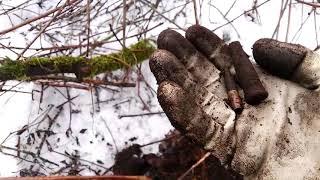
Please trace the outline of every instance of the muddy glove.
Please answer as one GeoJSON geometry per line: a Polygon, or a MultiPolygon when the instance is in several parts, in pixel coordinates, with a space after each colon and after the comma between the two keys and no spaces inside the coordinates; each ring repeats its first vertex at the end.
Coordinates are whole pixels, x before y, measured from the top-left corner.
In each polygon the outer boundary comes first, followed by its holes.
{"type": "Polygon", "coordinates": [[[316,54],[302,46],[282,43],[272,40],[264,39],[257,41],[253,47],[253,54],[259,65],[268,71],[264,71],[257,66],[255,68],[263,85],[269,96],[257,105],[252,105],[245,103],[243,111],[238,116],[224,100],[227,96],[219,62],[225,65],[232,62],[232,51],[214,34],[206,28],[199,26],[192,26],[187,30],[185,38],[173,30],[165,30],[158,37],[158,50],[150,57],[150,67],[156,78],[159,85],[158,90],[158,100],[173,126],[217,157],[222,164],[230,167],[248,179],[316,179],[320,177],[320,117],[317,112],[320,107],[319,99],[320,95],[317,90],[312,91],[303,87],[314,88],[318,86],[320,58],[316,54]],[[286,80],[284,78],[293,80],[297,83],[286,80]],[[273,75],[281,75],[281,79],[273,75]],[[278,68],[281,64],[284,68],[278,68]]]}

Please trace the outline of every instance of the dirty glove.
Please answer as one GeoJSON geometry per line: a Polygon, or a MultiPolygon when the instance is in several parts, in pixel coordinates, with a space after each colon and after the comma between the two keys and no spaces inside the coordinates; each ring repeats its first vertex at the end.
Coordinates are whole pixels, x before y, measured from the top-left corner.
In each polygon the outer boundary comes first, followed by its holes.
{"type": "Polygon", "coordinates": [[[320,116],[317,112],[320,107],[319,99],[320,95],[317,90],[310,90],[306,88],[314,89],[319,86],[319,76],[320,59],[318,55],[302,46],[284,43],[268,39],[262,39],[256,42],[253,47],[253,54],[258,64],[266,70],[254,66],[267,93],[259,97],[259,105],[251,105],[244,102],[244,109],[240,114],[236,114],[224,99],[227,97],[223,77],[221,71],[223,65],[232,68],[232,50],[212,32],[203,27],[195,25],[188,28],[185,38],[173,30],[165,30],[159,35],[157,43],[159,49],[150,57],[150,67],[156,78],[159,85],[158,90],[158,100],[173,126],[217,157],[222,164],[230,167],[248,179],[316,179],[320,177],[320,132],[320,116]]]}

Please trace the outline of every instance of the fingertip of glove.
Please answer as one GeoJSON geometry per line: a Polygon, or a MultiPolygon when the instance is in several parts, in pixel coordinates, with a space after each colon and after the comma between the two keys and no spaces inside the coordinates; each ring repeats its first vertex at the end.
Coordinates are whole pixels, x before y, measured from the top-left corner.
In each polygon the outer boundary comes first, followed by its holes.
{"type": "Polygon", "coordinates": [[[163,31],[159,34],[157,41],[158,48],[160,49],[171,50],[169,49],[175,46],[173,45],[178,45],[179,43],[183,43],[183,41],[184,37],[182,35],[175,31],[170,29],[167,29],[163,31]]]}
{"type": "Polygon", "coordinates": [[[197,47],[197,49],[208,57],[220,46],[223,42],[217,35],[208,29],[202,26],[198,25],[193,25],[188,28],[185,35],[188,40],[195,46],[197,47]]]}
{"type": "Polygon", "coordinates": [[[169,37],[171,34],[175,34],[175,32],[174,31],[170,29],[165,29],[167,30],[163,30],[159,35],[157,41],[157,45],[159,49],[166,49],[166,43],[168,42],[169,38],[169,37]]]}
{"type": "Polygon", "coordinates": [[[295,44],[277,41],[272,39],[264,38],[265,39],[260,39],[254,43],[253,48],[253,55],[256,62],[263,68],[272,74],[298,83],[302,86],[309,89],[313,90],[318,88],[320,83],[320,56],[316,53],[309,49],[299,44],[295,44]]]}
{"type": "Polygon", "coordinates": [[[186,31],[185,35],[188,40],[192,40],[196,38],[197,34],[200,34],[203,30],[202,26],[198,25],[193,25],[189,27],[186,31]]]}
{"type": "Polygon", "coordinates": [[[162,83],[160,82],[167,80],[169,77],[169,73],[168,75],[167,69],[170,68],[170,64],[172,64],[172,62],[176,60],[176,58],[173,54],[168,51],[160,49],[157,49],[150,57],[150,59],[149,64],[151,72],[153,73],[158,83],[162,83]]]}
{"type": "Polygon", "coordinates": [[[194,46],[185,38],[182,35],[175,31],[170,29],[166,29],[160,33],[157,40],[157,44],[159,49],[164,49],[171,52],[172,53],[178,58],[183,59],[192,55],[196,53],[196,50],[194,46]]]}
{"type": "Polygon", "coordinates": [[[255,60],[261,67],[269,72],[274,75],[284,78],[289,79],[297,67],[303,60],[309,50],[305,47],[301,45],[282,42],[272,39],[267,38],[263,38],[258,40],[254,43],[252,48],[253,52],[253,56],[255,60]]]}
{"type": "Polygon", "coordinates": [[[252,47],[252,51],[255,62],[264,68],[267,68],[267,70],[269,69],[268,66],[269,61],[270,61],[268,57],[264,57],[266,56],[266,50],[268,49],[267,45],[271,43],[273,40],[269,38],[261,38],[254,43],[252,47]]]}

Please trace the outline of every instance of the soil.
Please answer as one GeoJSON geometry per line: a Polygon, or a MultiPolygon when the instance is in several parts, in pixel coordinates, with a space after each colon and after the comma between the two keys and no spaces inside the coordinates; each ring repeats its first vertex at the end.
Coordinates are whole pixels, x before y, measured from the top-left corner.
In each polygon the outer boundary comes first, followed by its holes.
{"type": "MultiPolygon", "coordinates": [[[[142,154],[141,145],[135,144],[123,150],[116,155],[113,171],[115,175],[145,175],[150,177],[153,179],[164,179],[169,180],[178,178],[183,174],[193,165],[206,154],[206,152],[177,131],[171,131],[166,136],[166,140],[159,144],[159,154],[142,154]]],[[[199,179],[204,180],[208,179],[231,180],[242,180],[243,177],[231,170],[225,169],[220,163],[218,159],[211,155],[204,161],[187,175],[184,179],[199,179]]]]}

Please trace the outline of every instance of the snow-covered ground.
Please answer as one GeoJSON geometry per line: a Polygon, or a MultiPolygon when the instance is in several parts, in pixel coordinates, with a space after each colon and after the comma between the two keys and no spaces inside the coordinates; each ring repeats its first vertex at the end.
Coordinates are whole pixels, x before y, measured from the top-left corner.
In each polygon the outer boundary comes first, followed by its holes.
{"type": "MultiPolygon", "coordinates": [[[[32,102],[30,94],[22,95],[19,93],[7,93],[1,97],[1,120],[7,119],[5,125],[2,126],[1,133],[2,140],[11,132],[21,129],[25,125],[29,125],[28,129],[20,135],[20,142],[19,149],[37,153],[40,146],[42,146],[39,156],[59,165],[59,167],[53,163],[43,163],[47,166],[40,167],[34,166],[32,170],[48,174],[56,172],[62,167],[64,159],[67,162],[71,160],[65,155],[79,155],[82,163],[90,166],[96,170],[100,169],[104,171],[113,165],[113,160],[116,152],[134,143],[145,144],[162,139],[164,136],[172,127],[166,118],[157,102],[155,90],[156,83],[149,69],[147,60],[142,65],[144,81],[138,82],[140,87],[128,88],[109,87],[105,88],[101,87],[91,91],[74,89],[70,88],[68,92],[73,102],[68,102],[66,88],[49,87],[44,91],[41,104],[39,101],[41,94],[35,91],[33,93],[34,100],[32,102]],[[138,115],[152,112],[161,113],[153,115],[138,115]],[[99,98],[100,102],[97,101],[95,93],[99,93],[99,98]],[[136,117],[121,117],[127,115],[137,115],[136,117]],[[86,162],[85,160],[98,164],[99,166],[86,162]],[[71,117],[71,131],[68,130],[71,117]],[[145,103],[148,108],[143,111],[145,103]],[[48,151],[48,146],[54,150],[48,151]],[[46,133],[51,135],[44,137],[46,133]],[[46,141],[42,142],[44,138],[46,141]]],[[[1,172],[1,176],[11,176],[16,174],[14,172],[24,168],[30,168],[31,163],[12,158],[6,155],[0,154],[1,161],[0,166],[1,172]]],[[[17,136],[13,133],[3,145],[7,147],[15,147],[17,143],[17,136]]],[[[23,86],[23,91],[40,90],[41,86],[28,84],[23,86]]],[[[157,145],[150,145],[142,149],[146,152],[157,152],[157,145]]],[[[17,155],[16,150],[1,149],[5,152],[17,155]]],[[[87,175],[94,173],[92,171],[84,171],[79,174],[87,175]]],[[[21,152],[21,158],[32,160],[32,156],[23,156],[21,152]]],[[[38,161],[43,162],[40,157],[38,161]]]]}
{"type": "MultiPolygon", "coordinates": [[[[90,166],[94,169],[100,169],[104,171],[111,167],[116,152],[133,143],[144,144],[164,138],[164,136],[172,127],[164,114],[160,114],[131,117],[120,117],[124,115],[131,115],[162,111],[156,99],[156,93],[157,85],[148,65],[148,60],[142,64],[141,70],[145,81],[137,81],[137,69],[134,70],[131,81],[137,83],[135,88],[104,87],[94,88],[90,91],[69,88],[69,94],[65,88],[47,87],[43,94],[39,93],[42,87],[33,83],[21,83],[17,81],[10,81],[6,83],[3,89],[9,89],[15,86],[12,90],[23,91],[27,93],[7,92],[0,92],[0,119],[2,123],[0,130],[0,141],[2,146],[14,148],[14,150],[2,147],[0,155],[0,176],[14,176],[22,169],[29,169],[31,164],[43,164],[43,166],[35,166],[30,169],[46,174],[57,172],[71,159],[67,156],[79,155],[81,164],[90,166]],[[40,146],[42,147],[37,160],[41,163],[28,162],[6,155],[9,153],[18,156],[17,150],[23,150],[37,153],[40,146]],[[18,137],[16,131],[21,130],[26,124],[29,128],[18,137]],[[71,119],[71,131],[68,131],[70,119],[71,119]],[[96,94],[98,92],[100,102],[97,101],[96,94]],[[73,100],[68,102],[68,94],[73,100]],[[58,118],[54,118],[59,112],[58,118]],[[148,104],[146,109],[144,104],[148,104]],[[46,133],[48,137],[44,139],[46,133]]],[[[248,54],[251,55],[251,46],[257,39],[265,37],[272,37],[278,22],[280,11],[281,1],[277,0],[266,1],[258,0],[258,5],[266,2],[257,11],[247,11],[247,15],[236,18],[252,7],[252,1],[239,0],[225,17],[232,22],[233,27],[229,24],[214,31],[221,37],[229,33],[231,41],[239,40],[248,54]]],[[[287,41],[301,44],[313,49],[317,46],[317,33],[319,30],[319,20],[315,26],[316,15],[308,15],[312,8],[308,6],[302,6],[293,2],[287,41]]],[[[204,1],[201,10],[200,24],[212,30],[228,22],[221,14],[225,14],[235,1],[221,1],[204,1]],[[221,13],[214,8],[210,3],[219,9],[221,13]]],[[[193,5],[189,4],[187,18],[179,17],[178,24],[185,28],[194,23],[193,5]]],[[[286,11],[283,16],[279,30],[278,39],[284,41],[287,33],[288,11],[286,11]]],[[[150,32],[149,36],[156,37],[159,32],[169,27],[176,28],[174,24],[166,23],[160,27],[150,32]]],[[[10,39],[14,45],[23,46],[20,33],[10,39]]],[[[1,21],[5,24],[0,29],[5,29],[12,26],[6,16],[1,16],[1,21]]],[[[157,152],[157,144],[144,147],[145,152],[157,152]]],[[[79,174],[86,175],[95,173],[87,168],[79,174]]],[[[19,153],[21,158],[29,160],[35,159],[29,155],[24,157],[24,153],[19,153]]],[[[15,55],[6,50],[1,50],[2,54],[14,57],[15,55]]],[[[172,18],[170,14],[165,14],[168,18],[172,18]]],[[[121,76],[121,72],[116,72],[117,76],[121,76]]],[[[5,43],[9,40],[4,40],[0,43],[5,43]]]]}

